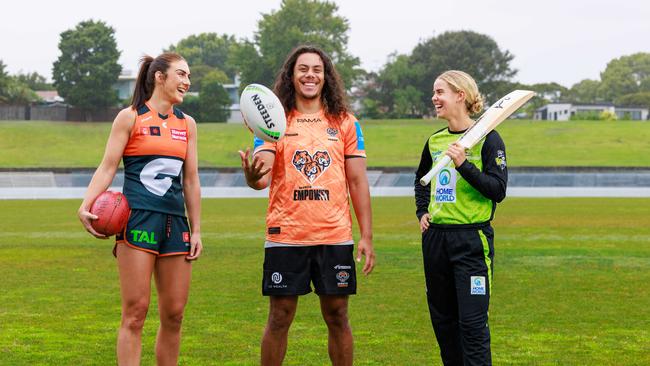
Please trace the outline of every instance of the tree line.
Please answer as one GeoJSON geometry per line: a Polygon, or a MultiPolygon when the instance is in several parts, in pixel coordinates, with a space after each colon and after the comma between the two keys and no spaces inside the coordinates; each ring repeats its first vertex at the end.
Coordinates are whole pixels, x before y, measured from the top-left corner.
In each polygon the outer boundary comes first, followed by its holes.
{"type": "MultiPolygon", "coordinates": [[[[510,65],[515,56],[502,48],[489,36],[471,31],[449,31],[423,40],[407,54],[391,54],[380,71],[369,72],[360,68],[360,60],[348,50],[349,21],[339,14],[337,4],[318,0],[283,0],[279,9],[262,15],[252,39],[240,38],[228,34],[204,33],[189,36],[163,50],[178,52],[188,61],[192,72],[192,90],[199,94],[187,96],[181,108],[201,121],[223,121],[227,119],[230,99],[223,85],[233,82],[237,75],[243,86],[253,82],[271,85],[288,52],[297,45],[307,43],[318,45],[331,55],[344,81],[357,113],[364,118],[421,118],[433,115],[430,98],[433,79],[445,70],[452,69],[464,70],[474,76],[489,104],[514,89],[523,88],[536,91],[539,95],[525,108],[530,117],[534,109],[549,102],[568,101],[583,103],[611,102],[627,105],[650,106],[650,53],[640,53],[624,56],[610,61],[598,80],[585,79],[568,88],[554,82],[526,85],[515,81],[517,70],[510,65]]],[[[127,105],[129,101],[120,101],[112,87],[118,79],[121,69],[114,29],[102,21],[86,20],[60,35],[59,47],[61,54],[52,66],[53,84],[48,84],[45,78],[35,73],[9,76],[5,71],[5,66],[0,59],[0,103],[21,104],[38,101],[33,90],[56,89],[68,104],[87,109],[127,105]]]]}

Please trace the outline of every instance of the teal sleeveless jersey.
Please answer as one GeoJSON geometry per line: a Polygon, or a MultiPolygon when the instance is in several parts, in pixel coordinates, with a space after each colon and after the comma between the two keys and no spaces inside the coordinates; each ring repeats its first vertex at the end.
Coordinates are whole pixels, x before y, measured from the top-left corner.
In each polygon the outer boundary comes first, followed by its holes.
{"type": "Polygon", "coordinates": [[[187,150],[188,131],[185,117],[181,111],[175,108],[166,115],[161,115],[152,109],[147,103],[139,109],[130,137],[123,154],[124,172],[125,178],[123,190],[132,209],[140,209],[170,214],[180,216],[185,216],[185,211],[182,180],[182,172],[187,150]]]}

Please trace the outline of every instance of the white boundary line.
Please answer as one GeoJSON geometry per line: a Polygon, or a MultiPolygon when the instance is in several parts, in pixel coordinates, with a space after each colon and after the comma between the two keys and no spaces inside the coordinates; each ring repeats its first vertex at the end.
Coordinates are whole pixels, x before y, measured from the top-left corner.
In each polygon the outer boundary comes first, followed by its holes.
{"type": "Polygon", "coordinates": [[[622,197],[650,197],[650,187],[513,187],[507,189],[507,196],[512,197],[622,197]]]}

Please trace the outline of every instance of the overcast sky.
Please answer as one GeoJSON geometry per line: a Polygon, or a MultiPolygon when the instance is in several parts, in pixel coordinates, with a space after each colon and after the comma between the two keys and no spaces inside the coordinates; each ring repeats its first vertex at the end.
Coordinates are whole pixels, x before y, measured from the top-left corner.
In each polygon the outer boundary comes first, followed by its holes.
{"type": "MultiPolygon", "coordinates": [[[[520,70],[514,80],[526,83],[555,82],[568,86],[586,78],[597,79],[611,59],[638,52],[650,52],[650,0],[605,0],[500,0],[428,1],[400,0],[391,1],[335,0],[339,8],[338,14],[350,20],[349,51],[360,59],[364,69],[375,71],[380,69],[391,52],[409,53],[420,41],[450,30],[471,30],[491,36],[503,50],[509,50],[515,57],[511,65],[520,70]]],[[[61,32],[75,27],[78,22],[92,18],[104,21],[115,29],[118,48],[122,52],[120,62],[125,69],[136,69],[138,60],[143,53],[157,55],[163,49],[187,36],[204,32],[228,33],[240,38],[252,38],[262,14],[279,8],[281,0],[175,1],[159,0],[151,5],[139,0],[112,0],[106,1],[76,0],[43,1],[27,0],[4,0],[2,6],[2,19],[0,23],[0,57],[10,73],[34,71],[51,78],[52,63],[59,57],[58,43],[61,32]]]]}

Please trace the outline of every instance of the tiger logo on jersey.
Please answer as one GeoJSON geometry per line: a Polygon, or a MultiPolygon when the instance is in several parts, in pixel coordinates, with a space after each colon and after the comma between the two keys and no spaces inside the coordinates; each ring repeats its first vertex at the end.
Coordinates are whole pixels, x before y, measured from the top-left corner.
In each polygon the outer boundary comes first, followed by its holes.
{"type": "Polygon", "coordinates": [[[309,153],[305,150],[299,150],[294,153],[293,159],[292,157],[292,162],[296,169],[300,171],[308,162],[312,161],[312,159],[309,153]]]}
{"type": "Polygon", "coordinates": [[[314,155],[313,160],[323,169],[324,169],[330,165],[331,161],[331,159],[327,151],[317,151],[314,155]]]}
{"type": "Polygon", "coordinates": [[[313,183],[331,164],[331,158],[328,152],[319,150],[312,155],[307,150],[296,150],[292,158],[292,163],[297,171],[301,172],[309,183],[313,183]]]}
{"type": "Polygon", "coordinates": [[[303,173],[311,183],[312,182],[316,179],[317,176],[321,174],[323,170],[317,163],[317,162],[312,160],[306,164],[302,170],[303,173]]]}

